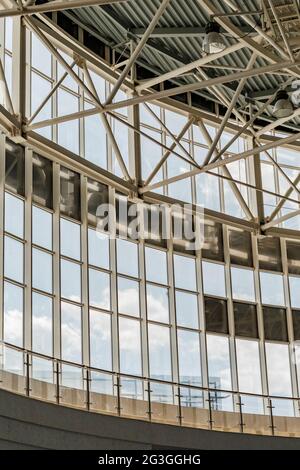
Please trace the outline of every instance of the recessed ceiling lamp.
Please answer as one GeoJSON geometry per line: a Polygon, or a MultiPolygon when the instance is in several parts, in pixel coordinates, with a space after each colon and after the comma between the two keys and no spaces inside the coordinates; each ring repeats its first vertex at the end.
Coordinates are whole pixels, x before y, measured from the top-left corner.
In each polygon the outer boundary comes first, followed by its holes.
{"type": "Polygon", "coordinates": [[[293,114],[294,109],[292,104],[289,99],[289,97],[286,91],[282,90],[281,90],[277,93],[276,102],[273,109],[273,114],[277,119],[288,117],[293,114]]]}
{"type": "Polygon", "coordinates": [[[205,36],[203,41],[202,46],[203,51],[209,54],[215,53],[223,51],[226,47],[226,43],[225,43],[223,35],[220,32],[220,27],[216,22],[212,21],[207,24],[207,25],[205,29],[205,36]]]}

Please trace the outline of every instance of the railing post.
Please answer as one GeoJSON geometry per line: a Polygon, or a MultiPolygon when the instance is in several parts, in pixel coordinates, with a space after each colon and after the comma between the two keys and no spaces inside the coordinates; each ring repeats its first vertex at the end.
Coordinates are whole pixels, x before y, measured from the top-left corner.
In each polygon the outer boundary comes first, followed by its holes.
{"type": "Polygon", "coordinates": [[[211,399],[210,391],[208,391],[208,399],[206,401],[208,402],[209,410],[209,417],[208,424],[209,422],[209,427],[212,431],[213,427],[213,424],[214,422],[212,418],[213,418],[212,414],[211,399]]]}
{"type": "Polygon", "coordinates": [[[147,412],[149,421],[151,422],[152,418],[152,411],[151,394],[152,390],[151,389],[151,384],[149,380],[147,382],[147,389],[145,390],[147,394],[148,408],[147,412]]]}
{"type": "Polygon", "coordinates": [[[269,403],[267,408],[270,410],[270,426],[273,437],[275,434],[275,430],[276,426],[274,424],[273,407],[274,408],[272,404],[272,401],[269,397],[268,402],[269,403]]]}
{"type": "Polygon", "coordinates": [[[89,369],[85,368],[87,369],[83,369],[85,373],[85,375],[84,379],[86,383],[86,407],[89,412],[90,410],[91,401],[90,398],[90,383],[91,379],[90,377],[90,373],[89,369]]]}
{"type": "Polygon", "coordinates": [[[118,374],[116,377],[115,375],[116,384],[115,382],[114,387],[116,387],[117,393],[117,405],[116,407],[118,415],[119,417],[121,414],[121,405],[120,388],[121,388],[120,377],[118,374]]]}
{"type": "Polygon", "coordinates": [[[26,372],[25,381],[25,386],[26,396],[30,397],[30,356],[28,352],[25,352],[25,368],[26,372]]]}
{"type": "Polygon", "coordinates": [[[60,365],[58,361],[54,360],[54,373],[55,377],[56,393],[56,403],[59,404],[60,404],[60,365]]]}
{"type": "Polygon", "coordinates": [[[179,384],[178,386],[178,390],[177,388],[178,392],[177,394],[178,400],[178,415],[179,425],[182,426],[182,420],[183,416],[182,414],[181,397],[181,390],[179,384]]]}
{"type": "Polygon", "coordinates": [[[241,401],[241,397],[239,393],[238,398],[237,405],[239,409],[240,421],[240,430],[242,434],[244,431],[245,424],[243,420],[243,413],[242,408],[244,404],[241,401]]]}

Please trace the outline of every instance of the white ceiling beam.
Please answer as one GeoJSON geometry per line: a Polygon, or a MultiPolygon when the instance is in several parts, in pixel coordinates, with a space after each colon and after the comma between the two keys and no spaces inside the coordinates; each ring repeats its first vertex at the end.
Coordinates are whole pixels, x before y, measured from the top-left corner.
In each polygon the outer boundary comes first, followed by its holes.
{"type": "Polygon", "coordinates": [[[142,51],[142,50],[147,42],[157,23],[160,19],[171,0],[163,0],[160,6],[157,10],[155,14],[145,32],[133,52],[130,56],[128,61],[126,65],[115,84],[106,101],[105,104],[106,105],[112,102],[114,98],[127,76],[133,65],[142,51]]]}
{"type": "Polygon", "coordinates": [[[256,134],[257,137],[260,137],[265,134],[269,132],[279,126],[295,118],[300,116],[300,108],[299,108],[295,110],[293,114],[287,117],[284,117],[275,121],[260,129],[256,134]]]}
{"type": "Polygon", "coordinates": [[[116,3],[121,3],[129,0],[85,0],[84,2],[81,0],[54,0],[44,4],[38,5],[34,5],[21,8],[14,8],[0,11],[0,18],[14,16],[27,16],[37,14],[64,10],[67,9],[72,9],[83,8],[91,6],[98,6],[116,3]]]}
{"type": "Polygon", "coordinates": [[[261,226],[261,230],[264,231],[273,227],[280,224],[281,223],[297,216],[300,215],[300,210],[296,210],[286,214],[265,224],[261,226]]]}

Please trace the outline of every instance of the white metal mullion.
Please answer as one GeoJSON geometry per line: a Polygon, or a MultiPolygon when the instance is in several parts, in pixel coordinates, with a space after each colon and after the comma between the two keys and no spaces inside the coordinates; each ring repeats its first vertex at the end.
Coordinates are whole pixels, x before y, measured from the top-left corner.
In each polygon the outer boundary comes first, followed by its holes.
{"type": "MultiPolygon", "coordinates": [[[[117,287],[117,275],[116,242],[114,234],[110,234],[109,242],[110,256],[110,261],[111,277],[110,281],[111,285],[111,299],[112,321],[112,357],[113,371],[118,373],[120,369],[119,352],[119,333],[118,310],[117,287]]],[[[112,223],[114,231],[116,228],[115,207],[115,190],[109,186],[109,197],[110,211],[115,212],[111,215],[113,218],[112,223]]]]}
{"type": "Polygon", "coordinates": [[[32,223],[32,173],[33,175],[32,166],[32,157],[33,153],[31,149],[25,148],[25,209],[24,213],[25,221],[24,228],[25,226],[24,236],[25,240],[24,267],[24,282],[25,286],[24,293],[24,304],[25,308],[24,313],[24,339],[23,343],[26,350],[31,350],[32,342],[32,242],[32,237],[31,233],[32,223]]]}
{"type": "Polygon", "coordinates": [[[81,277],[82,305],[82,357],[83,365],[89,366],[90,362],[89,337],[89,328],[88,285],[88,225],[87,202],[87,178],[81,174],[80,180],[81,192],[81,260],[82,264],[81,271],[81,277]]]}
{"type": "Polygon", "coordinates": [[[54,161],[53,166],[53,241],[53,291],[54,295],[53,318],[53,337],[54,357],[60,358],[61,354],[61,324],[60,301],[60,165],[54,161]]]}
{"type": "MultiPolygon", "coordinates": [[[[223,225],[223,245],[224,251],[225,271],[225,275],[227,298],[228,326],[229,336],[229,348],[231,367],[232,389],[234,391],[238,391],[238,386],[237,363],[236,358],[235,335],[235,331],[234,312],[232,291],[231,274],[230,255],[228,233],[228,227],[225,225],[223,225]]],[[[237,397],[236,395],[233,395],[235,407],[237,404],[237,397]]]]}
{"type": "Polygon", "coordinates": [[[3,296],[3,285],[4,263],[4,234],[3,236],[4,228],[4,199],[5,177],[5,136],[3,132],[0,135],[0,339],[3,340],[3,317],[4,313],[3,296]]]}
{"type": "MultiPolygon", "coordinates": [[[[294,338],[293,323],[291,301],[289,285],[288,266],[286,247],[286,241],[280,237],[281,255],[283,271],[284,292],[285,296],[286,310],[286,315],[288,336],[289,346],[289,353],[291,373],[292,393],[294,397],[298,397],[297,372],[296,363],[294,359],[294,338]]],[[[293,402],[295,415],[299,417],[299,410],[298,403],[295,401],[293,402]]]]}

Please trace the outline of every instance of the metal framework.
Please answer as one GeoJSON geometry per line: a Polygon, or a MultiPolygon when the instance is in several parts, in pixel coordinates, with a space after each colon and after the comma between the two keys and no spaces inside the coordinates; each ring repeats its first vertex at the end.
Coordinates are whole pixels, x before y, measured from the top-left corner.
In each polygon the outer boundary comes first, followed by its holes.
{"type": "MultiPolygon", "coordinates": [[[[222,52],[202,56],[197,60],[150,79],[138,82],[133,70],[141,53],[147,48],[149,38],[182,36],[185,32],[158,27],[159,22],[172,0],[163,0],[146,29],[132,31],[133,36],[139,37],[129,58],[116,66],[107,63],[86,49],[83,44],[62,31],[55,22],[55,11],[88,7],[119,2],[105,0],[67,1],[54,0],[38,6],[33,2],[18,2],[6,0],[1,2],[0,18],[13,17],[12,86],[9,90],[2,57],[0,67],[3,101],[1,119],[2,127],[16,139],[25,143],[30,139],[30,144],[41,145],[34,131],[98,114],[121,169],[122,175],[131,185],[131,190],[139,197],[143,197],[152,190],[204,173],[228,180],[239,203],[248,220],[258,222],[266,230],[299,214],[297,210],[285,216],[276,217],[284,201],[290,197],[292,189],[299,193],[297,180],[293,182],[284,169],[275,161],[269,151],[285,145],[298,149],[299,132],[283,138],[268,136],[270,132],[300,116],[297,108],[291,117],[276,120],[261,128],[257,128],[257,121],[269,108],[278,90],[288,87],[294,78],[299,76],[299,61],[288,36],[280,20],[280,8],[271,0],[264,4],[265,24],[271,21],[271,30],[278,26],[276,34],[281,36],[282,44],[272,37],[272,33],[258,25],[252,16],[262,12],[243,12],[234,1],[225,1],[229,11],[219,11],[209,2],[199,2],[199,7],[214,18],[235,41],[222,52]],[[228,165],[239,160],[249,160],[251,165],[261,165],[259,155],[264,152],[290,186],[284,194],[277,194],[278,204],[268,218],[245,200],[236,185],[255,189],[259,192],[268,193],[255,179],[258,172],[253,170],[253,179],[247,182],[232,178],[228,165]],[[64,74],[54,82],[50,91],[34,112],[29,113],[28,97],[29,93],[28,74],[26,62],[28,31],[32,31],[50,52],[64,70],[64,74]],[[158,141],[142,129],[137,119],[125,120],[119,112],[126,107],[130,112],[142,103],[150,103],[171,106],[175,111],[189,116],[189,120],[177,137],[159,120],[164,129],[174,142],[170,147],[158,141]],[[144,182],[139,174],[132,173],[131,168],[138,169],[141,165],[131,161],[143,158],[135,145],[129,163],[125,163],[111,126],[111,118],[128,127],[130,133],[158,145],[165,151],[144,182]],[[69,76],[74,80],[81,90],[90,100],[90,108],[40,121],[38,116],[69,76]],[[259,75],[283,71],[288,76],[261,107],[248,118],[240,104],[240,99],[247,80],[259,75]],[[182,104],[171,98],[181,94],[189,95],[206,90],[228,109],[223,117],[212,116],[190,105],[182,104]],[[215,61],[237,51],[246,52],[247,48],[252,55],[247,68],[210,78],[202,67],[209,66],[215,67],[215,61]],[[189,127],[198,122],[209,148],[206,157],[202,163],[197,162],[182,145],[182,140],[189,127]],[[158,173],[168,160],[171,154],[191,166],[191,170],[153,182],[158,173]],[[89,71],[94,70],[113,83],[105,103],[101,103],[89,71]],[[196,69],[195,82],[164,89],[164,83],[196,69]],[[239,136],[245,136],[250,146],[247,150],[236,155],[230,153],[230,146],[236,142],[239,136]],[[241,17],[248,25],[252,34],[242,34],[231,20],[234,15],[241,17]],[[205,127],[211,119],[219,128],[212,142],[207,141],[208,133],[205,127]],[[227,128],[235,129],[235,135],[222,147],[216,148],[227,128]],[[131,96],[125,99],[113,102],[121,87],[131,96]],[[237,84],[235,93],[230,96],[225,86],[233,81],[237,84]],[[66,52],[75,59],[70,65],[60,51],[66,52]],[[52,20],[45,16],[44,12],[54,12],[52,20]],[[223,173],[211,171],[223,167],[223,173]],[[161,85],[160,92],[151,87],[161,85]],[[264,58],[264,66],[258,59],[264,58]]],[[[204,34],[198,29],[186,28],[186,36],[204,34]]],[[[157,121],[156,116],[147,105],[147,109],[157,121]]],[[[54,147],[52,143],[47,142],[48,148],[54,147]]]]}

